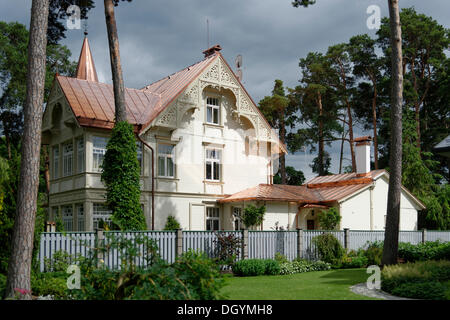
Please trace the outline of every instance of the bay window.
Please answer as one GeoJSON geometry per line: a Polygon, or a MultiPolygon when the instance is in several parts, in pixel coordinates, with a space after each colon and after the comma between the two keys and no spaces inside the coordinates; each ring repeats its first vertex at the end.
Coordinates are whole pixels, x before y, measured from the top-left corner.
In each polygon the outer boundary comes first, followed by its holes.
{"type": "Polygon", "coordinates": [[[67,143],[63,145],[63,177],[72,175],[73,171],[73,143],[67,143]]]}
{"type": "Polygon", "coordinates": [[[94,136],[93,139],[93,170],[99,172],[103,171],[101,167],[103,162],[106,151],[106,146],[109,139],[105,137],[94,136]]]}

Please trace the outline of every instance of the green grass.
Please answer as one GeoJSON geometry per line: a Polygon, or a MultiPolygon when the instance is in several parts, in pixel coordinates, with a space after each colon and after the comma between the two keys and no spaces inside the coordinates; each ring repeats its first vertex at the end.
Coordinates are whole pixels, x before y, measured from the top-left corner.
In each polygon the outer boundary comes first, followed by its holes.
{"type": "Polygon", "coordinates": [[[355,294],[349,290],[350,286],[359,283],[366,282],[369,275],[366,273],[366,269],[345,269],[341,270],[336,270],[309,272],[291,275],[244,277],[226,277],[226,286],[221,290],[227,299],[236,300],[375,300],[375,299],[355,294]]]}

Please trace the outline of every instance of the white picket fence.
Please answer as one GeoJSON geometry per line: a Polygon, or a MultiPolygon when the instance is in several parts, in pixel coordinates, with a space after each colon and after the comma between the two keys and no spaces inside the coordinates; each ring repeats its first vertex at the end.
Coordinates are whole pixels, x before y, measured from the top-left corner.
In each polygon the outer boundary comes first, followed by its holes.
{"type": "MultiPolygon", "coordinates": [[[[242,231],[219,231],[226,236],[233,235],[245,243],[246,249],[240,251],[237,258],[242,259],[245,253],[246,258],[260,258],[264,259],[273,258],[277,252],[292,260],[298,257],[314,260],[318,258],[312,239],[325,231],[309,230],[307,231],[248,231],[247,239],[242,231]]],[[[123,237],[135,242],[138,235],[146,236],[156,242],[160,256],[169,263],[173,263],[177,255],[190,249],[197,251],[205,252],[209,257],[214,257],[217,252],[217,232],[207,231],[185,231],[177,233],[176,231],[159,231],[125,232],[110,231],[104,233],[103,246],[108,247],[112,237],[123,237]]],[[[41,237],[39,254],[40,270],[46,271],[45,259],[50,260],[56,252],[62,251],[67,253],[73,257],[81,255],[86,257],[95,246],[99,235],[94,232],[71,232],[69,233],[42,233],[41,237]]],[[[345,230],[347,231],[327,231],[335,236],[347,250],[356,250],[363,247],[372,242],[384,240],[384,231],[345,230]]],[[[435,241],[450,242],[450,231],[430,231],[425,232],[419,231],[399,231],[399,241],[415,244],[425,241],[435,241]]],[[[122,254],[118,249],[110,248],[103,257],[104,262],[107,267],[115,269],[120,267],[122,254]]],[[[146,249],[143,244],[135,244],[141,254],[136,263],[140,265],[144,262],[146,249]]]]}

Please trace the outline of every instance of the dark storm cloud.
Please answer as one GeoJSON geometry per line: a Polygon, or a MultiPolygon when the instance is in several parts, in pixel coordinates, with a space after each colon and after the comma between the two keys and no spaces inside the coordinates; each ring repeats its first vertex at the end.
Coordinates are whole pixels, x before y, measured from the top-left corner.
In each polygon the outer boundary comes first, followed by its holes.
{"type": "MultiPolygon", "coordinates": [[[[369,30],[366,25],[366,10],[369,5],[380,5],[382,17],[387,15],[387,0],[319,0],[316,5],[306,9],[292,7],[289,0],[155,0],[150,1],[136,0],[130,3],[122,1],[116,9],[116,14],[125,84],[129,87],[140,88],[202,59],[202,51],[207,48],[206,19],[210,21],[210,44],[220,44],[223,49],[222,53],[230,65],[234,67],[234,58],[241,53],[243,57],[244,85],[256,102],[270,93],[275,79],[282,79],[287,87],[295,87],[301,74],[297,63],[311,51],[325,52],[328,46],[346,41],[353,35],[365,33],[375,37],[375,30],[369,30]]],[[[103,1],[96,1],[96,8],[90,12],[88,21],[89,39],[100,81],[112,83],[104,13],[103,1]]],[[[401,0],[401,7],[415,6],[417,11],[431,16],[444,26],[449,27],[450,2],[446,0],[401,0]]],[[[0,21],[18,21],[28,26],[31,1],[27,0],[8,1],[0,0],[0,21]]],[[[78,57],[83,37],[83,29],[67,31],[67,38],[63,42],[72,52],[75,61],[78,57]]],[[[288,156],[287,163],[305,171],[308,177],[312,176],[309,164],[314,156],[307,152],[306,159],[303,153],[288,156]]],[[[333,161],[332,171],[337,172],[340,144],[335,143],[326,149],[332,155],[333,161]]],[[[362,130],[356,128],[357,134],[362,134],[362,130]]],[[[344,152],[349,153],[348,142],[344,152]]]]}

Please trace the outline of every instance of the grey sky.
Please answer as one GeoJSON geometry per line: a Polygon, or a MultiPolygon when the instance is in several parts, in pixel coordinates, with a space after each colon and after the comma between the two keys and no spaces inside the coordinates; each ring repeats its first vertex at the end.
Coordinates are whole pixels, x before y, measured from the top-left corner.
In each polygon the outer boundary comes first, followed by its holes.
{"type": "MultiPolygon", "coordinates": [[[[125,85],[129,87],[139,88],[203,59],[202,51],[207,47],[206,18],[210,20],[210,44],[220,44],[225,58],[233,67],[235,57],[240,53],[243,57],[244,85],[256,103],[266,95],[270,94],[275,79],[282,79],[287,87],[297,86],[300,75],[298,60],[312,51],[325,51],[331,45],[346,41],[353,35],[365,33],[375,37],[375,30],[369,30],[366,25],[367,17],[366,10],[369,5],[379,5],[382,17],[388,15],[387,0],[320,0],[310,8],[293,8],[290,0],[158,0],[149,1],[135,0],[130,3],[122,1],[116,9],[116,15],[125,85]]],[[[96,8],[90,11],[88,23],[89,39],[100,81],[111,83],[111,76],[103,1],[96,1],[96,8]]],[[[400,0],[401,7],[414,7],[419,12],[430,16],[449,29],[450,0],[400,0]]],[[[31,0],[0,0],[0,21],[18,21],[29,27],[31,0]]],[[[307,152],[288,156],[287,164],[303,170],[308,178],[314,176],[308,165],[314,157],[307,152]]],[[[64,43],[72,52],[75,61],[78,57],[83,37],[83,30],[68,30],[64,43]]],[[[329,151],[333,160],[332,171],[336,172],[339,158],[339,143],[335,143],[329,151]]],[[[346,146],[347,155],[350,149],[346,146]]]]}

